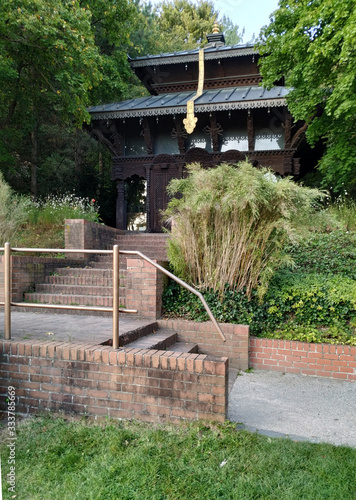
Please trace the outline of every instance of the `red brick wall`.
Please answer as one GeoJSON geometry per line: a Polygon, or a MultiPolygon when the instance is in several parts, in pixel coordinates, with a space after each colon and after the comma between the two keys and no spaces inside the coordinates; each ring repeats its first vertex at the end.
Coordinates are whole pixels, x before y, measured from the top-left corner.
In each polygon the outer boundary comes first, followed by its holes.
{"type": "Polygon", "coordinates": [[[16,387],[16,412],[23,414],[52,410],[91,416],[99,416],[156,422],[205,419],[223,422],[226,418],[228,363],[227,359],[204,355],[124,348],[117,351],[105,346],[62,343],[47,341],[38,342],[24,341],[1,341],[0,342],[0,358],[1,362],[0,377],[1,409],[5,410],[6,389],[10,386],[16,387]]]}
{"type": "Polygon", "coordinates": [[[159,327],[172,329],[177,332],[179,341],[197,343],[199,347],[199,352],[210,355],[220,356],[229,358],[229,364],[232,368],[236,368],[242,370],[246,370],[249,366],[248,353],[249,355],[249,327],[245,325],[227,324],[221,323],[219,324],[226,338],[226,342],[223,342],[212,322],[197,323],[197,322],[182,320],[158,320],[159,327]]]}
{"type": "MultiPolygon", "coordinates": [[[[106,249],[111,250],[113,246],[117,243],[118,236],[124,232],[118,229],[113,228],[97,223],[82,219],[65,219],[65,249],[106,249]]],[[[84,259],[85,254],[78,254],[79,258],[81,255],[84,259]]]]}
{"type": "Polygon", "coordinates": [[[327,377],[352,381],[356,381],[356,347],[340,345],[318,344],[272,339],[262,339],[251,336],[250,343],[250,366],[254,368],[313,376],[327,377]]]}
{"type": "MultiPolygon", "coordinates": [[[[127,309],[138,309],[138,315],[142,317],[156,319],[161,316],[162,306],[162,296],[165,276],[161,271],[157,270],[154,266],[140,258],[131,258],[127,257],[127,273],[125,283],[126,305],[127,309]]],[[[164,262],[156,262],[162,266],[164,262]]]]}

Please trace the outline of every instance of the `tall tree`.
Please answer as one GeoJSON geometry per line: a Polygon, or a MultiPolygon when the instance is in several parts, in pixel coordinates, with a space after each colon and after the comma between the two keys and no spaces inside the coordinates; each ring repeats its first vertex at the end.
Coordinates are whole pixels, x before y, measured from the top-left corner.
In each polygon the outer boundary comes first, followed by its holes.
{"type": "Polygon", "coordinates": [[[279,7],[272,16],[270,25],[263,29],[260,35],[259,52],[266,57],[261,57],[261,70],[264,80],[264,85],[270,87],[283,76],[287,86],[293,88],[288,97],[288,105],[295,119],[305,120],[309,125],[306,134],[311,146],[321,139],[326,143],[326,151],[318,166],[324,177],[324,185],[340,192],[347,185],[354,185],[356,191],[356,155],[355,140],[356,118],[356,5],[354,0],[280,0],[279,7]]]}
{"type": "MultiPolygon", "coordinates": [[[[23,129],[23,143],[29,138],[31,153],[23,160],[31,165],[31,193],[36,196],[37,189],[37,173],[39,158],[39,131],[43,123],[56,116],[65,125],[75,123],[79,127],[84,120],[90,119],[87,109],[88,105],[101,100],[102,96],[113,99],[122,97],[125,87],[125,63],[127,72],[126,52],[130,20],[134,9],[127,0],[89,0],[83,3],[77,0],[2,0],[0,4],[0,129],[7,129],[2,135],[8,139],[11,135],[8,128],[23,129]],[[121,52],[115,48],[121,46],[121,52]]],[[[0,149],[9,155],[8,143],[2,142],[0,149]]],[[[13,157],[18,156],[19,151],[9,150],[13,157]]]]}
{"type": "MultiPolygon", "coordinates": [[[[219,17],[219,13],[215,8],[213,2],[206,0],[195,2],[191,0],[164,0],[155,7],[150,3],[141,3],[137,0],[136,1],[140,14],[140,26],[137,32],[131,36],[133,43],[130,53],[133,56],[184,50],[188,50],[203,46],[207,43],[206,35],[212,32],[214,23],[219,17]]],[[[227,44],[240,43],[243,33],[239,33],[239,27],[232,22],[230,18],[223,16],[220,22],[221,30],[225,31],[227,44]]]]}

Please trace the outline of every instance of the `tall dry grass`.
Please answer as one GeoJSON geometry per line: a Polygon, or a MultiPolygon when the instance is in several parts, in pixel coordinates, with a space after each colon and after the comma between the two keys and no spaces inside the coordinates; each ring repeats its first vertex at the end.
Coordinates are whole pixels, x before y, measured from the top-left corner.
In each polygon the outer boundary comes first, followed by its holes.
{"type": "Polygon", "coordinates": [[[181,195],[172,199],[165,213],[165,218],[173,220],[172,236],[169,242],[168,255],[176,273],[201,289],[211,289],[222,293],[226,287],[239,291],[244,290],[249,297],[253,289],[258,289],[261,296],[266,292],[270,279],[277,268],[291,261],[284,251],[286,241],[295,241],[303,234],[303,230],[309,223],[318,202],[324,195],[320,191],[299,186],[289,179],[278,179],[267,169],[256,169],[246,161],[234,166],[223,164],[214,169],[204,170],[197,164],[188,166],[189,176],[185,179],[176,179],[171,182],[168,188],[170,195],[181,195]]]}
{"type": "Polygon", "coordinates": [[[0,247],[4,245],[4,243],[11,240],[15,235],[22,224],[27,220],[30,203],[29,199],[24,197],[20,197],[13,193],[9,185],[5,182],[1,173],[0,174],[0,247]]]}

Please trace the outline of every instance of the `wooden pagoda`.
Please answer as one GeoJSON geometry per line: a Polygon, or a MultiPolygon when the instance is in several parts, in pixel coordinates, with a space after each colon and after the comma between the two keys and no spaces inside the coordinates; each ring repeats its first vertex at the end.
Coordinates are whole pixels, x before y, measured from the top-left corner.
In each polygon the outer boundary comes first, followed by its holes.
{"type": "Polygon", "coordinates": [[[150,96],[89,108],[92,119],[91,133],[111,150],[112,156],[112,178],[117,185],[116,226],[121,229],[126,229],[127,220],[126,215],[125,183],[134,176],[144,179],[146,186],[146,231],[158,232],[162,230],[161,211],[166,208],[168,200],[166,188],[171,179],[184,176],[186,164],[198,161],[205,168],[211,168],[222,162],[237,162],[248,157],[254,166],[267,166],[280,175],[298,176],[300,170],[299,149],[304,140],[305,124],[293,122],[286,104],[287,89],[280,81],[271,91],[260,86],[262,80],[258,67],[259,54],[252,45],[226,46],[223,34],[215,32],[207,36],[208,44],[202,49],[146,56],[130,60],[131,68],[149,91],[150,96]]]}

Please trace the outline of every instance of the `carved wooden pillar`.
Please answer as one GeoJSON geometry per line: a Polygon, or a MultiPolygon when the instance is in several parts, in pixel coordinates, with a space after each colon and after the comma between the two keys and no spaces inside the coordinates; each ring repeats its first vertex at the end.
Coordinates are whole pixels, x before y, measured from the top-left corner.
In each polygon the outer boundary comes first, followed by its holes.
{"type": "Polygon", "coordinates": [[[110,126],[110,130],[112,135],[112,139],[114,143],[116,151],[118,156],[123,156],[123,144],[122,138],[118,131],[115,121],[111,121],[110,126]]]}
{"type": "Polygon", "coordinates": [[[254,129],[253,116],[251,110],[248,110],[247,115],[247,126],[248,146],[248,151],[254,151],[254,129]]]}
{"type": "Polygon", "coordinates": [[[145,143],[148,156],[153,154],[153,147],[151,131],[149,125],[147,117],[143,118],[143,129],[141,133],[141,134],[144,138],[145,143]]]}
{"type": "Polygon", "coordinates": [[[291,131],[292,119],[291,115],[289,111],[286,111],[285,121],[284,126],[284,140],[285,144],[284,148],[288,150],[291,146],[291,131]]]}
{"type": "Polygon", "coordinates": [[[145,169],[146,173],[146,225],[146,232],[151,232],[151,200],[150,202],[151,196],[151,167],[147,165],[145,169]]]}
{"type": "Polygon", "coordinates": [[[183,128],[180,120],[176,118],[174,118],[175,128],[172,132],[171,135],[173,138],[177,138],[179,151],[180,154],[185,154],[186,150],[185,143],[185,139],[187,136],[187,134],[183,128]]]}
{"type": "Polygon", "coordinates": [[[210,124],[211,136],[213,148],[213,152],[219,152],[219,136],[222,132],[220,125],[217,124],[215,111],[213,112],[210,117],[210,124]]]}
{"type": "Polygon", "coordinates": [[[118,180],[116,186],[117,186],[117,190],[116,213],[116,228],[125,230],[126,228],[126,215],[125,192],[125,182],[122,180],[118,180]]]}

